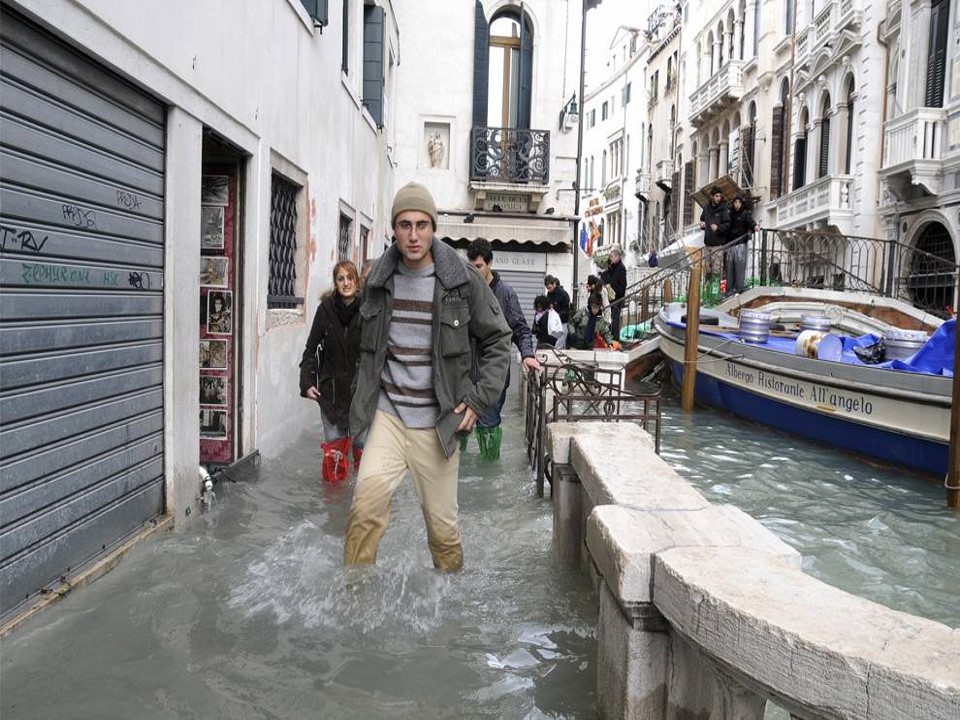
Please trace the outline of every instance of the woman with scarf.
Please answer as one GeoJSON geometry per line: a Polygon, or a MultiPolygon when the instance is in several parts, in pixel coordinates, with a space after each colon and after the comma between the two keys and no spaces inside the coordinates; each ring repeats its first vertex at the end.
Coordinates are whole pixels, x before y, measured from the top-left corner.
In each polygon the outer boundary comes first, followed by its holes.
{"type": "MultiPolygon", "coordinates": [[[[352,387],[360,354],[361,318],[358,312],[361,304],[359,296],[360,280],[356,266],[350,261],[341,261],[335,265],[333,272],[334,290],[324,295],[316,312],[300,365],[300,395],[318,402],[320,407],[325,439],[321,446],[324,452],[323,474],[326,481],[342,480],[345,475],[346,455],[350,448],[349,427],[349,413],[352,397],[352,387]]],[[[361,453],[360,447],[353,447],[355,467],[359,464],[361,453]]]]}

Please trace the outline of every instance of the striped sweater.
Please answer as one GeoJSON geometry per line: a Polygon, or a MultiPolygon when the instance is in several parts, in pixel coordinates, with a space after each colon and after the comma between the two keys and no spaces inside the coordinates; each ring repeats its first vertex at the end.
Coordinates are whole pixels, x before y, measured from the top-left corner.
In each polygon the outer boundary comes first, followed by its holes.
{"type": "Polygon", "coordinates": [[[389,327],[386,360],[382,372],[378,408],[399,417],[406,427],[416,429],[430,428],[436,425],[439,413],[439,408],[434,388],[434,372],[432,356],[433,342],[433,302],[436,279],[433,265],[420,270],[413,270],[400,263],[394,275],[394,291],[393,310],[389,327]]]}

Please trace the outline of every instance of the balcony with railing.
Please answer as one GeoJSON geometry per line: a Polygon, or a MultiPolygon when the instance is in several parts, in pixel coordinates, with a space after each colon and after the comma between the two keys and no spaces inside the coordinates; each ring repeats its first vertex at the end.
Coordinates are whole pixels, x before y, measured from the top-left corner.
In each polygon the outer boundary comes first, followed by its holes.
{"type": "Polygon", "coordinates": [[[651,179],[650,172],[645,169],[638,169],[635,182],[635,196],[639,198],[649,198],[651,187],[651,179]]]}
{"type": "Polygon", "coordinates": [[[744,61],[740,60],[731,60],[724,65],[696,90],[691,96],[690,121],[696,127],[701,126],[722,111],[728,108],[742,98],[744,91],[742,76],[744,61]]]}
{"type": "Polygon", "coordinates": [[[550,131],[527,129],[483,127],[473,127],[471,137],[470,176],[473,183],[548,185],[549,180],[550,162],[550,131]]]}
{"type": "Polygon", "coordinates": [[[862,0],[828,0],[804,31],[798,31],[795,54],[795,62],[800,67],[807,65],[824,48],[828,46],[835,48],[841,34],[847,32],[850,39],[856,38],[850,32],[857,30],[862,22],[863,13],[861,7],[862,0]]]}
{"type": "Polygon", "coordinates": [[[917,108],[885,123],[883,160],[879,175],[890,190],[904,201],[916,196],[918,191],[928,195],[938,195],[941,191],[943,176],[943,153],[945,148],[946,112],[943,108],[917,108]]]}
{"type": "Polygon", "coordinates": [[[655,183],[665,192],[669,192],[672,188],[674,168],[674,163],[672,159],[661,160],[656,163],[654,179],[655,183]]]}
{"type": "Polygon", "coordinates": [[[854,213],[852,205],[853,176],[844,174],[831,174],[818,179],[783,196],[777,203],[777,225],[785,229],[801,229],[805,227],[834,227],[844,234],[851,234],[854,228],[853,221],[854,213]]]}

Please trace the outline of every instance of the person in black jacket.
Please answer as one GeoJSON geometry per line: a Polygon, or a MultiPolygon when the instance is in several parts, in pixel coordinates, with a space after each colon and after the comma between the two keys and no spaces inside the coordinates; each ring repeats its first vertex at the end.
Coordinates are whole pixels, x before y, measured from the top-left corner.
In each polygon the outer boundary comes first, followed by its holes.
{"type": "MultiPolygon", "coordinates": [[[[491,268],[494,256],[490,242],[484,238],[476,238],[469,243],[467,250],[467,258],[488,284],[496,297],[512,333],[512,342],[520,352],[523,371],[533,370],[538,371],[541,367],[534,354],[531,330],[522,311],[517,294],[511,286],[502,280],[499,273],[491,268]]],[[[502,439],[501,412],[505,400],[510,377],[508,372],[505,385],[499,399],[475,424],[480,452],[487,459],[498,459],[502,439]]],[[[465,448],[467,436],[462,436],[461,441],[461,448],[465,448]]]]}
{"type": "MultiPolygon", "coordinates": [[[[360,327],[359,302],[360,279],[355,264],[350,261],[341,261],[335,265],[333,273],[335,289],[324,295],[314,317],[300,364],[300,395],[319,403],[326,444],[349,436],[349,414],[352,397],[352,387],[360,354],[360,327]]],[[[359,462],[361,452],[358,447],[354,449],[354,464],[359,462]]]]}
{"type": "Polygon", "coordinates": [[[759,230],[759,226],[755,221],[750,210],[745,203],[744,195],[738,193],[732,201],[729,213],[730,219],[730,225],[728,233],[729,238],[734,244],[725,251],[725,262],[727,281],[727,296],[744,292],[745,288],[745,276],[748,252],[748,242],[751,238],[753,233],[759,230]]]}
{"type": "MultiPolygon", "coordinates": [[[[713,186],[710,191],[710,199],[708,203],[703,209],[700,219],[700,228],[704,230],[704,247],[709,248],[722,246],[727,242],[730,223],[729,209],[723,198],[722,190],[717,186],[713,186]]],[[[722,253],[714,252],[709,255],[706,270],[707,280],[705,285],[709,288],[713,282],[719,288],[719,276],[722,268],[720,261],[722,253]]]]}
{"type": "Polygon", "coordinates": [[[620,331],[621,317],[627,285],[627,275],[623,260],[622,250],[617,246],[613,246],[609,254],[609,266],[601,272],[600,278],[602,282],[613,290],[615,296],[610,300],[611,319],[610,328],[613,340],[620,341],[620,331]]]}
{"type": "Polygon", "coordinates": [[[565,324],[569,322],[570,314],[570,298],[568,294],[555,276],[550,275],[546,275],[544,279],[544,285],[547,292],[547,297],[553,308],[559,315],[561,322],[565,324]]]}

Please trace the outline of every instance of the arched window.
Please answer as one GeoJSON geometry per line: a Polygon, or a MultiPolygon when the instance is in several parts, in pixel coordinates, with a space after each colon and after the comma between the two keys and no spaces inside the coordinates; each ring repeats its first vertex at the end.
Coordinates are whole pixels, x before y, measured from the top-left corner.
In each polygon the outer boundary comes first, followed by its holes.
{"type": "Polygon", "coordinates": [[[725,63],[725,30],[723,22],[718,24],[716,45],[717,57],[716,68],[718,69],[723,67],[725,63]]]}
{"type": "Polygon", "coordinates": [[[520,8],[515,6],[504,7],[487,24],[481,2],[477,0],[476,6],[474,67],[487,67],[487,74],[475,73],[474,102],[474,125],[479,126],[530,129],[533,40],[532,24],[526,15],[521,19],[520,8]]]}
{"type": "Polygon", "coordinates": [[[830,173],[830,98],[828,94],[822,99],[819,126],[819,142],[817,172],[817,177],[822,178],[830,173]]]}
{"type": "Polygon", "coordinates": [[[754,171],[757,121],[756,116],[756,103],[751,100],[748,110],[748,125],[742,129],[741,135],[742,139],[743,169],[742,174],[743,184],[745,188],[752,188],[754,185],[754,171]]]}
{"type": "Polygon", "coordinates": [[[668,147],[668,157],[672,159],[674,152],[674,148],[676,121],[676,106],[671,104],[670,115],[668,147]]]}
{"type": "Polygon", "coordinates": [[[713,76],[715,68],[715,41],[714,34],[712,31],[708,34],[705,51],[705,55],[707,59],[706,68],[707,71],[705,77],[701,80],[704,81],[713,76]]]}
{"type": "Polygon", "coordinates": [[[923,229],[916,241],[916,248],[919,252],[913,254],[908,281],[914,304],[941,317],[947,318],[946,306],[956,307],[957,299],[955,295],[956,281],[953,269],[956,265],[956,256],[954,243],[947,229],[938,222],[932,222],[923,229]]]}
{"type": "Polygon", "coordinates": [[[786,162],[786,154],[788,141],[786,127],[787,113],[789,106],[790,89],[789,82],[784,81],[781,87],[780,103],[774,106],[772,113],[771,138],[771,159],[770,192],[771,198],[779,197],[785,186],[786,162]]]}
{"type": "Polygon", "coordinates": [[[807,127],[809,120],[809,115],[807,109],[803,108],[800,112],[796,136],[794,142],[794,155],[793,159],[794,165],[793,190],[801,189],[806,183],[807,143],[807,127]]]}
{"type": "Polygon", "coordinates": [[[848,83],[846,97],[846,103],[844,112],[845,120],[845,137],[846,143],[844,161],[844,174],[852,174],[853,170],[853,154],[855,114],[854,109],[855,82],[852,76],[848,83]]]}

